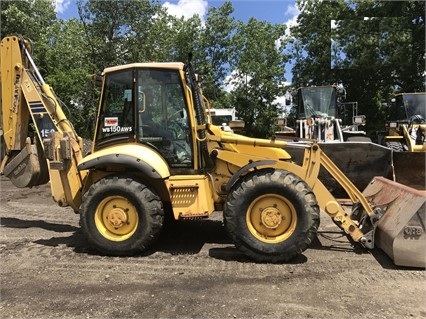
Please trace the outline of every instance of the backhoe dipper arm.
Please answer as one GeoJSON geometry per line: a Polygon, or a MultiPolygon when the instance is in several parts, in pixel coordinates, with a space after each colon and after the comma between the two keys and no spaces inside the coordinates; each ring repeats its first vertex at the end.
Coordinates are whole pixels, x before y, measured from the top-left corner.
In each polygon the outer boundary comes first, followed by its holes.
{"type": "Polygon", "coordinates": [[[77,170],[77,163],[82,157],[82,140],[77,135],[72,125],[66,117],[55,95],[49,85],[45,83],[30,54],[32,48],[29,41],[19,36],[7,36],[1,42],[1,83],[2,105],[2,126],[4,133],[6,155],[1,165],[1,172],[9,178],[16,187],[30,187],[46,183],[50,179],[53,198],[62,206],[71,205],[77,212],[80,202],[80,189],[85,175],[77,170]],[[30,117],[34,126],[35,135],[34,140],[28,136],[30,117]]]}

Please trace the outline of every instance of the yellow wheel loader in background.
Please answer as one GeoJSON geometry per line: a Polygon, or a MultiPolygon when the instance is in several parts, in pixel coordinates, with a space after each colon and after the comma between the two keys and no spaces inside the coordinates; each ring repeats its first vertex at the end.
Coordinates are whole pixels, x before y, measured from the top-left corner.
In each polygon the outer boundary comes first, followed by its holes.
{"type": "Polygon", "coordinates": [[[366,120],[364,115],[358,115],[358,102],[343,102],[346,97],[346,92],[342,84],[337,85],[313,86],[298,88],[293,99],[293,103],[295,107],[296,113],[295,125],[294,130],[280,130],[275,133],[277,137],[293,137],[307,139],[313,139],[320,143],[340,142],[349,141],[360,141],[371,142],[370,138],[366,136],[366,132],[358,129],[365,124],[366,120]]]}
{"type": "Polygon", "coordinates": [[[426,145],[426,92],[418,92],[416,93],[400,93],[395,95],[390,104],[389,112],[391,115],[390,119],[385,123],[385,130],[382,132],[378,132],[378,143],[390,148],[393,152],[393,163],[396,173],[395,180],[402,183],[424,191],[425,187],[426,145]]]}
{"type": "Polygon", "coordinates": [[[402,93],[396,94],[391,103],[390,109],[391,119],[385,123],[385,127],[386,131],[381,134],[380,143],[398,152],[408,151],[409,152],[426,152],[426,141],[425,137],[426,133],[426,92],[420,92],[418,93],[402,93]]]}
{"type": "Polygon", "coordinates": [[[50,181],[53,198],[61,206],[71,206],[80,216],[81,227],[90,244],[100,252],[111,255],[133,255],[144,251],[154,243],[162,231],[165,214],[171,214],[176,219],[208,218],[213,211],[223,211],[225,228],[238,249],[254,260],[264,262],[280,262],[287,261],[302,253],[314,239],[319,225],[320,211],[326,212],[351,240],[371,249],[378,245],[399,265],[425,268],[425,193],[379,178],[373,180],[362,194],[321,150],[316,142],[293,145],[284,141],[254,139],[224,131],[207,120],[206,109],[207,101],[203,96],[191,63],[138,63],[106,68],[102,75],[102,88],[92,149],[90,155],[83,154],[82,141],[64,114],[51,88],[44,82],[31,57],[29,42],[18,36],[7,36],[1,42],[2,125],[6,151],[0,170],[18,187],[30,187],[50,181]],[[353,203],[353,210],[349,215],[318,178],[320,167],[325,168],[344,187],[353,203]],[[304,153],[301,165],[294,163],[286,150],[293,147],[302,148],[304,153]],[[33,123],[36,135],[33,139],[28,137],[28,119],[33,123]]]}

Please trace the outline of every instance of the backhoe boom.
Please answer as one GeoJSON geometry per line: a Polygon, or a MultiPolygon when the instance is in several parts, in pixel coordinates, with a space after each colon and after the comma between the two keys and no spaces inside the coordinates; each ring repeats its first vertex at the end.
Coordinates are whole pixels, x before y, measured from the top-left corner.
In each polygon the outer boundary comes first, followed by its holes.
{"type": "Polygon", "coordinates": [[[78,136],[73,127],[66,117],[55,95],[49,85],[45,83],[30,54],[32,47],[29,41],[19,36],[8,36],[1,41],[2,122],[6,155],[1,164],[1,172],[12,180],[16,187],[30,187],[46,183],[50,180],[54,200],[62,206],[71,205],[76,212],[80,203],[80,192],[84,175],[76,169],[76,162],[82,158],[82,140],[78,136]],[[29,119],[33,124],[35,134],[29,134],[29,119]]]}

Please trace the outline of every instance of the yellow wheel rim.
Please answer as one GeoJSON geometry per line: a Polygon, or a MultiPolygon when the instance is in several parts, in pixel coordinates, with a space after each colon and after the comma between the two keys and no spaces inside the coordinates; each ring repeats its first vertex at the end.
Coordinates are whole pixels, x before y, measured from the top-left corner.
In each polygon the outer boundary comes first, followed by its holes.
{"type": "Polygon", "coordinates": [[[97,208],[94,216],[95,218],[95,224],[100,234],[109,240],[114,241],[123,241],[131,237],[136,230],[139,222],[138,215],[136,207],[125,198],[120,196],[110,196],[101,201],[97,208]]]}
{"type": "Polygon", "coordinates": [[[276,194],[268,194],[259,197],[254,200],[248,208],[246,214],[246,222],[249,230],[252,235],[259,240],[266,243],[279,243],[289,238],[294,232],[297,222],[297,215],[293,204],[284,197],[276,194]]]}

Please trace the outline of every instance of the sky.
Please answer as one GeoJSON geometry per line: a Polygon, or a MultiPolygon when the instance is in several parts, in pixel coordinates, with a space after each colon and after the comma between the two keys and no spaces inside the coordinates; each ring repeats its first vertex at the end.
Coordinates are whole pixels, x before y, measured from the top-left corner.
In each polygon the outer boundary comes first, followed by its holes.
{"type": "MultiPolygon", "coordinates": [[[[252,17],[257,19],[274,23],[293,23],[298,14],[295,4],[295,0],[231,0],[234,10],[234,17],[239,20],[246,22],[252,17]]],[[[167,7],[170,14],[178,16],[182,16],[189,17],[195,14],[199,14],[202,19],[205,18],[209,7],[219,7],[226,1],[222,0],[172,0],[166,1],[162,0],[163,6],[167,7]]],[[[66,19],[78,16],[75,0],[54,0],[56,9],[59,18],[66,19]]]]}
{"type": "MultiPolygon", "coordinates": [[[[246,23],[252,17],[261,21],[265,21],[276,24],[285,24],[289,26],[295,25],[297,17],[299,13],[294,0],[231,0],[234,10],[233,17],[246,23]]],[[[226,0],[162,0],[162,5],[168,9],[169,14],[179,17],[189,18],[197,13],[203,21],[206,17],[207,12],[210,7],[220,7],[226,0]]],[[[55,0],[57,16],[61,19],[78,18],[78,15],[75,0],[55,0]]],[[[286,65],[285,76],[287,84],[292,81],[291,65],[286,65]]]]}

